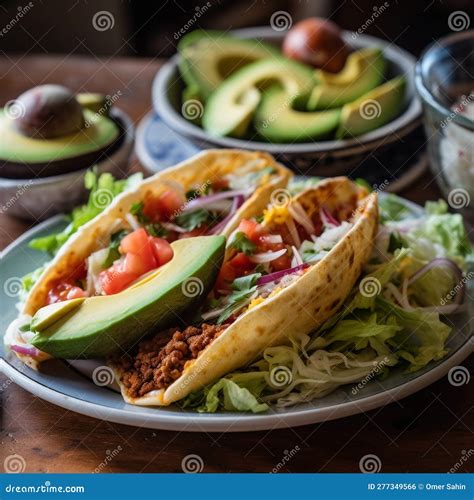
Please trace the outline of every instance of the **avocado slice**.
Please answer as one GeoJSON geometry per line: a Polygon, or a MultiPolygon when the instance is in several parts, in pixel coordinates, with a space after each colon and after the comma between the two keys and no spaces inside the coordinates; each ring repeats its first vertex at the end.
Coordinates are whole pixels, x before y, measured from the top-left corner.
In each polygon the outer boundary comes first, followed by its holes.
{"type": "Polygon", "coordinates": [[[76,98],[80,105],[84,108],[94,112],[95,113],[103,114],[107,116],[109,115],[110,105],[108,102],[106,95],[98,93],[76,93],[76,98]]]}
{"type": "Polygon", "coordinates": [[[69,308],[67,301],[63,304],[62,309],[53,304],[37,311],[32,320],[31,327],[35,334],[31,342],[37,348],[57,358],[75,359],[104,357],[130,348],[153,328],[158,331],[171,325],[187,310],[197,307],[198,303],[206,297],[214,282],[222,262],[225,250],[225,238],[221,236],[205,236],[179,240],[172,243],[174,254],[173,259],[141,282],[115,295],[89,297],[69,308]]]}
{"type": "Polygon", "coordinates": [[[236,72],[222,83],[210,97],[205,108],[202,121],[204,129],[214,136],[225,136],[242,137],[247,133],[249,125],[253,117],[261,98],[262,91],[277,83],[293,100],[309,94],[314,84],[314,73],[311,68],[291,60],[280,57],[281,58],[267,59],[250,64],[236,72]]]}
{"type": "Polygon", "coordinates": [[[336,134],[339,139],[348,137],[361,135],[376,129],[389,122],[399,114],[403,106],[406,84],[406,78],[403,76],[399,76],[377,87],[350,104],[345,105],[342,109],[340,124],[336,134]]]}
{"type": "Polygon", "coordinates": [[[386,67],[386,61],[380,48],[366,48],[354,52],[350,54],[342,71],[336,74],[331,74],[320,70],[316,72],[316,78],[319,82],[314,89],[308,101],[308,110],[310,111],[340,107],[356,99],[381,84],[383,80],[386,67]]]}
{"type": "Polygon", "coordinates": [[[293,109],[294,99],[289,98],[287,93],[283,90],[277,87],[272,87],[263,94],[261,102],[257,110],[254,121],[255,128],[260,135],[266,139],[273,142],[303,142],[320,139],[327,137],[337,128],[340,118],[340,109],[324,111],[308,112],[293,109]]]}
{"type": "Polygon", "coordinates": [[[279,56],[278,51],[272,46],[256,40],[238,38],[219,31],[212,31],[196,30],[184,36],[178,44],[178,50],[180,54],[179,68],[183,79],[188,86],[198,89],[202,99],[207,99],[212,92],[230,75],[246,65],[262,59],[279,56]]]}

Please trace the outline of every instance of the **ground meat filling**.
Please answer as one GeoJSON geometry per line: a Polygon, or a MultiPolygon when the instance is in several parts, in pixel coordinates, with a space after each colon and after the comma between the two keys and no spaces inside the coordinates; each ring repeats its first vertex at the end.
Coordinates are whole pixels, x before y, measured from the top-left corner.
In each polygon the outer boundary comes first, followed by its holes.
{"type": "Polygon", "coordinates": [[[172,384],[181,374],[187,361],[197,358],[200,352],[206,348],[227,326],[204,324],[200,327],[188,327],[182,331],[176,328],[161,333],[153,338],[140,342],[136,354],[122,356],[118,361],[119,368],[124,372],[121,380],[127,389],[130,396],[135,398],[143,396],[151,391],[165,388],[172,384]]]}

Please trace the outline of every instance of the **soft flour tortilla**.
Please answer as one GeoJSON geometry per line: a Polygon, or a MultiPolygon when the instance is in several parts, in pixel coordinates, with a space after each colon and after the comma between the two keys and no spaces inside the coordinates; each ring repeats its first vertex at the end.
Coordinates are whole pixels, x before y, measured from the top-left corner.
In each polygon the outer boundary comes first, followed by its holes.
{"type": "Polygon", "coordinates": [[[192,392],[251,362],[269,346],[287,344],[293,334],[308,334],[320,326],[338,310],[350,292],[362,270],[364,264],[370,256],[378,225],[378,206],[376,193],[370,194],[346,178],[341,177],[324,181],[295,197],[309,215],[319,211],[322,206],[331,209],[342,203],[353,203],[357,199],[357,207],[351,220],[355,223],[351,229],[322,260],[316,263],[297,280],[260,304],[245,312],[193,360],[187,363],[181,376],[166,389],[153,391],[139,398],[132,398],[121,381],[123,374],[118,366],[111,362],[125,401],[131,404],[146,406],[168,405],[185,397],[192,392]]]}
{"type": "Polygon", "coordinates": [[[132,205],[173,187],[180,186],[186,191],[195,186],[203,186],[240,168],[246,166],[249,172],[256,171],[272,166],[276,172],[247,199],[228,223],[221,234],[228,236],[238,225],[242,218],[249,218],[260,213],[268,203],[273,190],[284,187],[292,176],[291,171],[275,161],[272,156],[261,152],[248,152],[241,150],[222,150],[207,150],[173,167],[156,174],[142,181],[139,186],[116,197],[110,205],[98,216],[78,230],[64,245],[49,264],[31,290],[24,305],[22,313],[32,315],[39,309],[45,305],[48,292],[56,282],[67,277],[74,270],[83,263],[86,258],[95,251],[108,245],[111,233],[117,230],[117,221],[129,226],[124,216],[130,212],[132,205]]]}

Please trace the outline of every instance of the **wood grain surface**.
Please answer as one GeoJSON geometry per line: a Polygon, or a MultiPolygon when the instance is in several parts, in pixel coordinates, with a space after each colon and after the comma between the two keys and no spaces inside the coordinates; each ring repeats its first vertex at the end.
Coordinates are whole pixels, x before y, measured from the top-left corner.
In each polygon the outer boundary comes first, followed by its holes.
{"type": "MultiPolygon", "coordinates": [[[[83,416],[49,404],[21,389],[0,374],[1,427],[0,432],[0,472],[5,459],[14,453],[24,457],[27,472],[163,472],[182,471],[184,459],[193,453],[201,458],[204,472],[269,472],[273,470],[284,472],[359,472],[359,461],[366,455],[373,454],[380,458],[382,472],[445,472],[453,468],[466,472],[473,469],[474,459],[466,460],[461,459],[473,445],[474,414],[472,400],[472,383],[458,387],[451,386],[446,378],[410,397],[382,408],[343,419],[298,428],[239,434],[164,432],[118,425],[83,416]]],[[[0,59],[0,106],[32,86],[44,83],[62,83],[76,91],[80,90],[112,94],[121,89],[119,104],[138,123],[150,107],[150,89],[152,80],[160,65],[160,60],[115,58],[108,61],[91,58],[43,56],[0,59]]],[[[439,198],[439,192],[429,173],[401,194],[417,202],[439,198]]],[[[0,249],[5,247],[32,225],[0,214],[0,249]]],[[[463,364],[473,373],[472,358],[463,364]]]]}

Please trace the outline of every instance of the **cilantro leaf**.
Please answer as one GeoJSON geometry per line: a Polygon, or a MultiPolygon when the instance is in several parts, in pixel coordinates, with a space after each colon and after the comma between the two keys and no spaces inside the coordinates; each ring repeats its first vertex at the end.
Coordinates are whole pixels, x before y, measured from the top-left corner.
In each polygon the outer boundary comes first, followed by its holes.
{"type": "Polygon", "coordinates": [[[193,211],[183,213],[177,216],[174,221],[176,224],[190,232],[204,224],[213,220],[212,214],[204,209],[200,208],[193,211]]]}
{"type": "Polygon", "coordinates": [[[235,235],[229,245],[230,247],[235,249],[246,254],[246,255],[250,255],[254,253],[256,246],[252,241],[250,241],[244,233],[239,231],[235,235]]]}
{"type": "Polygon", "coordinates": [[[258,273],[255,273],[250,275],[245,276],[235,279],[231,286],[234,291],[230,295],[225,298],[226,306],[220,315],[217,321],[218,325],[222,323],[245,305],[245,304],[255,292],[257,289],[257,283],[262,274],[258,273]]]}
{"type": "Polygon", "coordinates": [[[106,269],[112,266],[113,262],[120,257],[119,247],[122,239],[129,233],[125,230],[120,230],[120,231],[113,233],[111,237],[111,242],[109,246],[109,251],[107,256],[102,265],[103,268],[106,269]]]}

